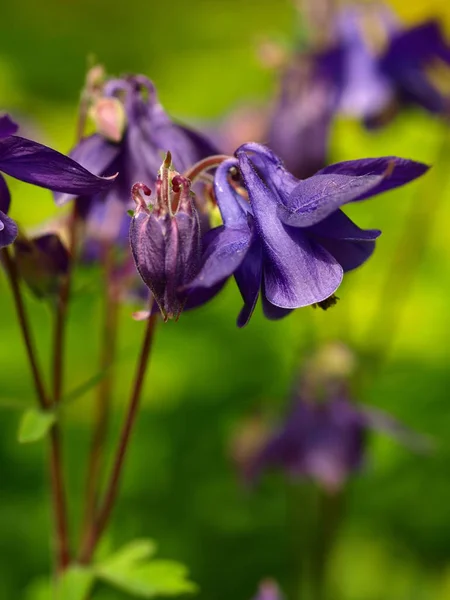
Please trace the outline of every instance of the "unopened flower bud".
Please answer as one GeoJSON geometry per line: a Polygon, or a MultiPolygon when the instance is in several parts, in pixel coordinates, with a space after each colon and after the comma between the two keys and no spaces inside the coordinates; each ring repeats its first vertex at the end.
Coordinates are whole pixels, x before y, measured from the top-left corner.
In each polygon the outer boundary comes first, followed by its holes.
{"type": "Polygon", "coordinates": [[[15,259],[21,276],[36,297],[42,299],[54,297],[58,294],[62,278],[67,274],[69,266],[69,253],[56,234],[47,234],[31,239],[27,238],[21,234],[14,243],[15,259]]]}
{"type": "Polygon", "coordinates": [[[122,103],[118,98],[110,97],[104,97],[95,101],[91,107],[89,112],[90,116],[94,122],[97,132],[109,141],[116,142],[121,142],[126,126],[126,115],[124,107],[122,103]]]}
{"type": "Polygon", "coordinates": [[[137,269],[142,279],[150,290],[165,320],[172,318],[178,319],[187,297],[187,292],[183,289],[198,274],[200,255],[200,224],[190,188],[190,181],[172,169],[169,152],[159,172],[155,199],[147,204],[142,194],[149,196],[151,192],[145,184],[135,183],[132,192],[136,207],[130,229],[130,241],[133,255],[137,269]]]}

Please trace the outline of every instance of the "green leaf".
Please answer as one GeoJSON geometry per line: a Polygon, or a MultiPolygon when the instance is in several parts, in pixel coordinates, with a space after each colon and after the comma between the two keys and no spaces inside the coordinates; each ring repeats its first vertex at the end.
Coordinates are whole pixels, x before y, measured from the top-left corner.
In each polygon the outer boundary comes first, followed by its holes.
{"type": "Polygon", "coordinates": [[[21,443],[30,443],[38,441],[45,437],[56,420],[56,416],[53,412],[38,410],[40,409],[29,409],[23,414],[19,425],[18,440],[21,443]]]}
{"type": "Polygon", "coordinates": [[[55,598],[57,600],[85,600],[89,593],[94,581],[95,575],[91,568],[84,567],[77,565],[71,565],[64,573],[57,586],[55,598]]]}
{"type": "Polygon", "coordinates": [[[86,600],[94,582],[95,575],[92,568],[75,565],[71,565],[64,573],[60,579],[55,582],[53,578],[45,577],[41,577],[35,580],[26,588],[25,593],[24,600],[86,600]]]}
{"type": "Polygon", "coordinates": [[[188,569],[183,565],[171,560],[151,560],[157,548],[151,540],[137,540],[132,542],[107,559],[96,568],[96,573],[99,578],[111,585],[118,588],[127,593],[142,598],[152,598],[156,596],[169,596],[196,591],[197,586],[188,580],[188,569]]]}

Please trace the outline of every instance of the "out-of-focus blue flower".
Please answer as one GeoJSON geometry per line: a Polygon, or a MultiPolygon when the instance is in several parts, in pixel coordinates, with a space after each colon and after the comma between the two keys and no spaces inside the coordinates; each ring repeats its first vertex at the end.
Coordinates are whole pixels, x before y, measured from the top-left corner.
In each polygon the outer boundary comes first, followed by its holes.
{"type": "Polygon", "coordinates": [[[328,148],[331,122],[336,110],[339,95],[342,58],[340,48],[319,53],[300,53],[295,56],[282,77],[279,96],[270,119],[267,144],[283,161],[287,169],[297,178],[304,179],[311,176],[327,164],[328,148]]]}
{"type": "MultiPolygon", "coordinates": [[[[107,188],[112,184],[112,180],[95,176],[72,159],[48,147],[25,138],[14,135],[19,128],[8,115],[2,115],[0,119],[0,171],[22,181],[52,190],[76,194],[97,193],[107,188]]],[[[12,243],[17,236],[18,231],[17,226],[11,218],[7,216],[10,206],[11,198],[6,182],[0,174],[0,248],[12,243]]]]}
{"type": "Polygon", "coordinates": [[[342,84],[340,94],[340,110],[345,114],[362,119],[370,126],[382,124],[403,104],[416,104],[433,113],[448,115],[450,110],[450,46],[445,42],[439,22],[432,20],[424,22],[410,28],[403,28],[389,9],[383,4],[377,2],[353,5],[342,10],[336,20],[336,42],[341,51],[342,84]]]}
{"type": "Polygon", "coordinates": [[[264,312],[268,318],[277,319],[283,317],[296,308],[329,301],[340,284],[344,273],[363,264],[373,252],[376,238],[381,234],[379,230],[361,230],[339,209],[344,204],[365,199],[409,182],[426,172],[427,166],[413,161],[392,157],[348,161],[328,166],[310,178],[300,181],[285,169],[280,159],[266,147],[252,143],[241,146],[236,153],[237,159],[226,160],[217,170],[215,180],[215,193],[223,220],[223,225],[209,232],[201,269],[189,288],[210,288],[233,274],[243,297],[244,306],[238,318],[238,325],[243,326],[248,322],[261,292],[264,312]],[[248,203],[229,177],[232,170],[241,174],[248,203]]]}
{"type": "MultiPolygon", "coordinates": [[[[116,182],[106,193],[78,198],[80,214],[87,220],[87,238],[92,242],[89,248],[90,255],[96,256],[95,242],[114,242],[126,246],[130,221],[127,209],[132,208],[131,189],[135,182],[144,182],[151,188],[155,186],[157,173],[166,152],[170,151],[175,168],[181,173],[198,161],[217,152],[212,144],[200,134],[171,120],[159,102],[153,82],[141,75],[133,75],[118,79],[107,80],[93,100],[92,111],[98,132],[82,139],[70,154],[75,159],[95,173],[102,174],[119,173],[116,182]]],[[[70,197],[59,195],[57,199],[58,203],[65,203],[70,197]]]]}

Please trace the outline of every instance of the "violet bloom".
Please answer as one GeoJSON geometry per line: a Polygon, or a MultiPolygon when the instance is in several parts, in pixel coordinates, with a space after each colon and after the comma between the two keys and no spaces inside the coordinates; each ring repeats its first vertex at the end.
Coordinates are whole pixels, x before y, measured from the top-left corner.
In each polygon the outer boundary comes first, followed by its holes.
{"type": "Polygon", "coordinates": [[[439,23],[435,21],[427,21],[410,28],[403,28],[388,8],[379,2],[365,5],[355,5],[342,11],[336,22],[336,39],[342,53],[342,80],[340,110],[344,113],[361,118],[370,126],[382,123],[401,105],[417,105],[435,114],[448,114],[450,109],[450,94],[448,87],[450,60],[450,47],[445,41],[439,23]]]}
{"type": "Polygon", "coordinates": [[[200,272],[190,286],[191,289],[210,288],[234,274],[245,304],[238,318],[238,325],[243,326],[248,322],[261,292],[264,314],[273,320],[283,317],[296,308],[329,301],[341,283],[344,273],[363,264],[374,251],[376,238],[381,234],[379,230],[361,230],[339,208],[346,203],[363,200],[411,181],[425,173],[428,167],[420,163],[395,157],[353,160],[328,166],[303,182],[297,179],[285,169],[280,159],[266,147],[249,142],[236,151],[237,159],[226,160],[217,170],[215,178],[215,193],[224,224],[209,233],[200,272]],[[230,170],[239,170],[249,200],[248,204],[230,180],[230,170]]]}
{"type": "Polygon", "coordinates": [[[136,267],[142,279],[150,290],[158,306],[165,321],[170,318],[178,319],[184,307],[188,292],[181,289],[194,278],[198,271],[200,256],[200,226],[197,212],[191,196],[190,181],[179,174],[171,167],[170,152],[160,169],[156,197],[148,206],[140,192],[148,196],[152,193],[146,185],[138,183],[133,186],[133,197],[136,203],[136,209],[130,225],[130,243],[136,267]]]}
{"type": "MultiPolygon", "coordinates": [[[[94,175],[70,158],[48,147],[33,141],[14,135],[18,129],[17,124],[12,121],[8,115],[2,115],[0,119],[0,171],[19,180],[52,190],[74,194],[94,194],[106,189],[112,184],[112,180],[105,179],[94,175]]],[[[10,207],[11,197],[5,180],[0,174],[0,247],[8,246],[14,241],[18,233],[17,225],[7,214],[10,207]]]]}
{"type": "Polygon", "coordinates": [[[328,491],[332,492],[341,489],[351,474],[360,469],[365,459],[367,435],[372,430],[380,430],[391,434],[398,440],[419,451],[428,450],[428,443],[424,438],[413,433],[389,416],[378,411],[353,404],[344,393],[321,402],[296,398],[285,422],[267,441],[248,468],[247,475],[251,481],[258,477],[265,468],[276,467],[283,469],[290,478],[311,479],[328,491]]]}
{"type": "MultiPolygon", "coordinates": [[[[153,82],[141,75],[109,80],[104,84],[99,98],[94,99],[93,107],[96,117],[97,133],[84,138],[72,151],[70,155],[91,171],[100,175],[119,173],[114,185],[105,193],[96,195],[85,195],[77,200],[81,213],[87,221],[87,233],[91,241],[117,243],[127,247],[130,220],[126,210],[132,208],[131,189],[134,183],[142,181],[152,189],[156,182],[156,175],[166,152],[170,151],[176,169],[181,173],[200,160],[216,152],[215,148],[200,134],[171,120],[159,102],[153,82]]],[[[68,196],[58,196],[57,201],[61,204],[68,200],[68,196]]],[[[91,255],[96,256],[96,245],[91,243],[91,255]]]]}
{"type": "Polygon", "coordinates": [[[339,49],[321,53],[305,53],[296,55],[282,77],[280,93],[271,118],[267,139],[267,144],[283,161],[287,169],[297,178],[303,179],[311,176],[327,164],[328,148],[331,122],[337,108],[338,92],[341,83],[340,76],[341,53],[339,49]]]}

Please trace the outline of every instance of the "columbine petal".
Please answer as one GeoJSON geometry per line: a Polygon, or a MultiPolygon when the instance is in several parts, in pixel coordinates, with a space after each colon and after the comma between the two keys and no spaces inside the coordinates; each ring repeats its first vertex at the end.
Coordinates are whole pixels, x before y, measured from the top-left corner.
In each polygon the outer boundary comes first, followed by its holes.
{"type": "Polygon", "coordinates": [[[375,241],[353,241],[328,238],[318,238],[317,240],[321,247],[325,249],[328,253],[332,255],[341,266],[345,272],[352,270],[362,265],[373,253],[375,249],[375,241]]]}
{"type": "Polygon", "coordinates": [[[223,162],[217,169],[214,180],[214,186],[215,194],[222,218],[223,222],[226,227],[242,227],[246,228],[247,218],[247,214],[251,211],[250,207],[231,185],[228,180],[230,169],[238,166],[238,161],[234,159],[230,159],[223,162]]]}
{"type": "MultiPolygon", "coordinates": [[[[95,175],[99,176],[108,175],[113,175],[118,171],[111,166],[120,153],[120,146],[110,142],[98,134],[94,134],[88,137],[83,138],[70,154],[70,158],[77,162],[83,167],[95,175]]],[[[74,194],[64,193],[55,193],[54,197],[57,204],[61,205],[75,198],[74,194]]]]}
{"type": "Polygon", "coordinates": [[[0,139],[7,137],[16,133],[18,129],[18,125],[6,114],[0,116],[0,139]]]}
{"type": "Polygon", "coordinates": [[[270,320],[279,320],[285,317],[291,313],[292,309],[281,308],[270,303],[267,299],[265,293],[264,289],[263,287],[262,298],[262,305],[264,316],[270,320]]]}
{"type": "Polygon", "coordinates": [[[299,180],[286,170],[280,158],[267,147],[256,143],[251,142],[244,144],[237,149],[236,154],[240,162],[244,156],[247,161],[248,159],[246,152],[252,152],[252,165],[257,170],[259,175],[265,183],[272,191],[275,195],[280,197],[283,203],[286,203],[292,191],[298,184],[299,180]]]}
{"type": "Polygon", "coordinates": [[[114,178],[102,178],[94,175],[70,158],[48,147],[33,141],[16,136],[10,136],[0,140],[0,170],[11,176],[28,183],[56,191],[61,191],[79,195],[96,193],[108,187],[112,182],[114,178]]]}
{"type": "Polygon", "coordinates": [[[279,208],[279,217],[285,224],[297,227],[308,227],[321,221],[344,204],[365,199],[372,196],[400,186],[424,174],[429,169],[426,165],[414,161],[393,157],[384,157],[375,159],[363,159],[338,163],[325,168],[309,179],[299,182],[291,194],[287,203],[279,208]]]}
{"type": "Polygon", "coordinates": [[[0,210],[0,248],[5,247],[9,245],[14,241],[18,234],[18,228],[15,222],[0,210]]]}
{"type": "Polygon", "coordinates": [[[307,231],[317,236],[343,240],[364,241],[372,241],[376,239],[381,235],[381,231],[376,229],[364,230],[360,228],[347,216],[341,210],[337,210],[322,221],[308,228],[307,231]]]}
{"type": "Polygon", "coordinates": [[[213,286],[233,274],[245,258],[251,241],[251,233],[248,227],[239,229],[227,228],[222,226],[209,232],[207,245],[202,262],[202,267],[196,278],[189,284],[189,288],[192,290],[198,287],[208,288],[213,286]]]}
{"type": "Polygon", "coordinates": [[[245,257],[235,273],[235,278],[245,304],[238,317],[237,322],[238,327],[242,327],[247,324],[252,315],[258,299],[261,284],[262,274],[262,250],[260,241],[256,237],[251,244],[245,257]]]}
{"type": "Polygon", "coordinates": [[[8,186],[4,178],[0,174],[0,209],[3,213],[7,214],[9,210],[11,198],[8,186]]]}
{"type": "Polygon", "coordinates": [[[264,255],[263,277],[267,299],[273,304],[282,308],[297,308],[319,302],[331,296],[341,283],[343,274],[342,268],[333,257],[316,243],[297,230],[285,227],[278,217],[277,210],[279,205],[275,196],[266,186],[256,172],[250,160],[246,154],[239,152],[240,167],[250,199],[254,215],[256,228],[262,240],[264,255]]]}

